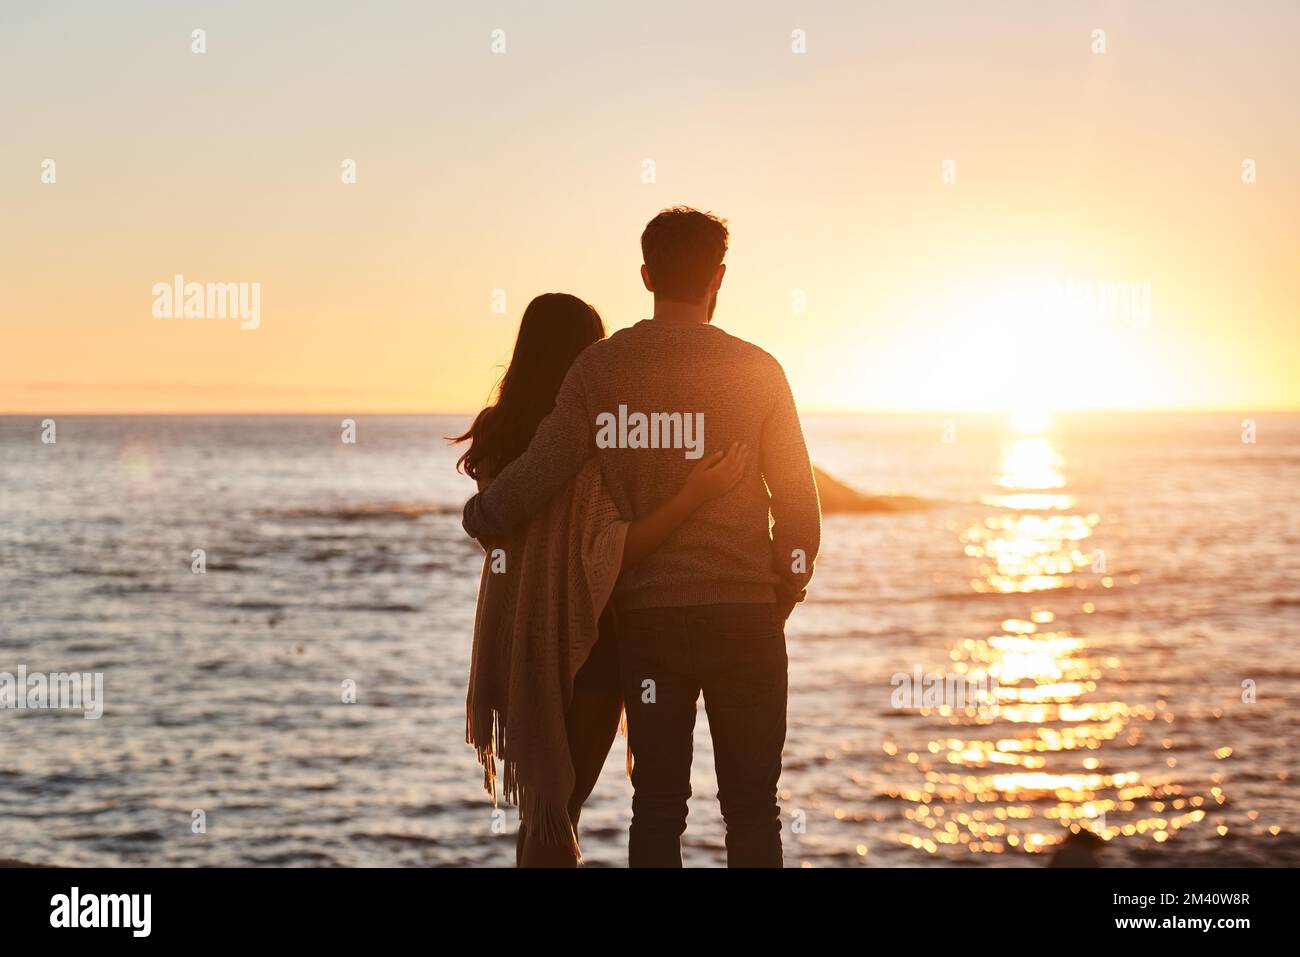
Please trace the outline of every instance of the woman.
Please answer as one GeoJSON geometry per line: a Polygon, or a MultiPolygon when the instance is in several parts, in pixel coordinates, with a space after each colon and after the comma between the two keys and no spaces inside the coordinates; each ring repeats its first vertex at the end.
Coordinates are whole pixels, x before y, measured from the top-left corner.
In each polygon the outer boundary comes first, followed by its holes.
{"type": "MultiPolygon", "coordinates": [[[[630,523],[621,520],[593,460],[531,522],[508,541],[483,543],[487,552],[480,584],[467,705],[467,741],[476,748],[494,804],[498,793],[496,760],[503,761],[505,799],[521,807],[516,859],[520,866],[576,866],[580,859],[577,825],[581,808],[596,782],[617,731],[622,706],[612,610],[606,608],[618,574],[650,554],[702,503],[727,492],[741,476],[747,461],[748,448],[734,446],[702,458],[676,496],[645,517],[630,523]]],[[[553,293],[534,298],[523,314],[511,361],[501,381],[496,402],[481,411],[467,431],[451,441],[471,443],[457,465],[482,487],[526,449],[542,419],[552,410],[562,381],[578,354],[606,334],[596,310],[575,296],[553,293]]]]}

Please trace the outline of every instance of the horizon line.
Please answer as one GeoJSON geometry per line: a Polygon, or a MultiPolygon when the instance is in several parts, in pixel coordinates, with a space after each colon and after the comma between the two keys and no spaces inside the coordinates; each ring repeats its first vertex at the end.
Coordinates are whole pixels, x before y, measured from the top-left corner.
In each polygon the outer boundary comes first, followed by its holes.
{"type": "MultiPolygon", "coordinates": [[[[24,410],[0,410],[0,418],[55,416],[104,417],[274,417],[326,417],[347,416],[442,417],[475,415],[481,410],[358,410],[354,409],[320,410],[267,409],[261,410],[100,410],[55,409],[37,412],[24,410]]],[[[1120,414],[1222,414],[1245,412],[1283,414],[1300,413],[1300,407],[1234,405],[1216,406],[1102,407],[1053,410],[1042,410],[1049,416],[1120,414]]],[[[799,415],[833,416],[888,415],[980,415],[984,416],[1013,415],[1018,410],[1002,408],[957,409],[945,408],[885,408],[844,409],[834,408],[798,408],[799,415]]]]}

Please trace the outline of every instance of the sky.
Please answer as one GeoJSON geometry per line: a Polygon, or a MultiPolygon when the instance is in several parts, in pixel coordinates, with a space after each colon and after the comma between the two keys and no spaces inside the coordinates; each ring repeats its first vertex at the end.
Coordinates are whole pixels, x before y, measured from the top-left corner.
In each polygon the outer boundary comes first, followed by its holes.
{"type": "Polygon", "coordinates": [[[0,5],[0,412],[470,412],[486,402],[530,297],[565,290],[594,304],[612,331],[650,316],[652,302],[639,280],[639,231],[660,207],[686,203],[727,217],[733,236],[715,322],[777,356],[804,411],[1300,408],[1300,137],[1299,4],[1166,2],[581,3],[44,3],[0,5]],[[157,283],[258,283],[259,319],[159,317],[157,283]]]}

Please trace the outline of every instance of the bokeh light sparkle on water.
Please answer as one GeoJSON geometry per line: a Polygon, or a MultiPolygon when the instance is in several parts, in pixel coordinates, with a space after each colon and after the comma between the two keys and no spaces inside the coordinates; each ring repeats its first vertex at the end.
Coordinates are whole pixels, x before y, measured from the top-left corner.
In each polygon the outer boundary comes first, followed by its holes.
{"type": "MultiPolygon", "coordinates": [[[[1203,793],[1176,774],[1177,758],[1168,758],[1169,773],[1156,775],[1126,768],[1126,750],[1144,737],[1168,735],[1175,718],[1160,700],[1148,708],[1112,698],[1123,690],[1121,658],[1093,653],[1084,638],[1055,626],[1054,604],[1078,601],[1077,593],[1114,588],[1115,578],[1105,573],[1105,553],[1089,546],[1101,516],[1074,512],[1075,498],[1057,491],[1067,487],[1064,461],[1045,434],[1008,438],[994,483],[1001,491],[980,498],[998,511],[963,532],[964,554],[978,563],[972,590],[1025,596],[1025,619],[1004,619],[992,635],[953,642],[950,669],[976,681],[990,676],[997,681],[995,702],[975,708],[939,708],[933,716],[950,726],[906,757],[921,781],[890,794],[906,805],[902,816],[913,825],[899,832],[900,843],[933,855],[944,845],[976,854],[1041,853],[1064,841],[1067,831],[1087,830],[1106,841],[1146,835],[1159,844],[1182,829],[1202,824],[1227,798],[1214,775],[1203,793]]],[[[1046,431],[1048,422],[1036,420],[1030,431],[1046,431]]],[[[1164,736],[1161,747],[1173,748],[1172,738],[1164,736]]],[[[1224,747],[1215,756],[1229,757],[1232,749],[1224,747]]],[[[1126,580],[1136,586],[1141,578],[1133,573],[1126,580]]],[[[892,742],[885,753],[898,753],[892,742]]]]}

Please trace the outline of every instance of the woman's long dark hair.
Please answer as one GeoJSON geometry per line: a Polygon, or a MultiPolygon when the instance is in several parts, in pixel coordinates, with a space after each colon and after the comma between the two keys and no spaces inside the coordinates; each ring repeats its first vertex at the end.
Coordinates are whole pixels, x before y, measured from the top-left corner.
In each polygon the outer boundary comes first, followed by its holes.
{"type": "Polygon", "coordinates": [[[561,384],[577,354],[606,335],[603,322],[595,309],[577,297],[562,293],[547,293],[534,298],[524,311],[510,364],[501,379],[495,403],[482,410],[465,433],[448,439],[454,443],[469,441],[469,447],[457,462],[457,469],[476,479],[493,477],[526,449],[542,419],[552,411],[561,384]]]}

